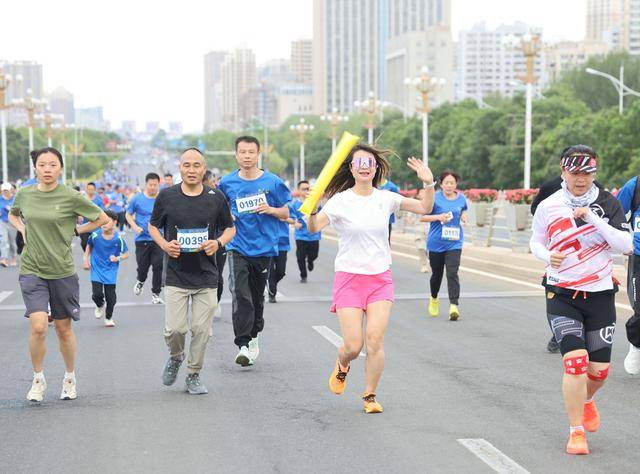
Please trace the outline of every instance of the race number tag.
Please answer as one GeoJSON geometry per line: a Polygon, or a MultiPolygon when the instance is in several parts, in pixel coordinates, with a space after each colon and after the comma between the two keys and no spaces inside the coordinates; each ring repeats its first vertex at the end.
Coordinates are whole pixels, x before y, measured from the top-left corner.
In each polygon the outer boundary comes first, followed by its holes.
{"type": "Polygon", "coordinates": [[[236,199],[236,204],[238,212],[241,213],[253,212],[262,204],[267,204],[267,201],[265,193],[261,193],[254,195],[250,196],[236,199]]]}
{"type": "Polygon", "coordinates": [[[200,246],[207,240],[209,239],[209,233],[208,228],[197,228],[195,229],[177,229],[177,239],[180,244],[182,253],[188,253],[200,251],[200,246]]]}
{"type": "Polygon", "coordinates": [[[442,231],[441,236],[443,240],[455,241],[459,241],[460,239],[460,227],[442,226],[442,231]]]}
{"type": "Polygon", "coordinates": [[[640,232],[640,216],[636,216],[634,219],[633,233],[634,232],[640,232]]]}

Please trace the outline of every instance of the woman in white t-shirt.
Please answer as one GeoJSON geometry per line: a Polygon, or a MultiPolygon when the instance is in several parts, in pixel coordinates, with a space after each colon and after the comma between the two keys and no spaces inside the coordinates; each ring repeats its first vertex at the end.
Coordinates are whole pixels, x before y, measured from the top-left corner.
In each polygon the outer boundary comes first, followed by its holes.
{"type": "Polygon", "coordinates": [[[336,231],[339,239],[339,247],[335,262],[335,275],[331,311],[337,312],[344,342],[338,350],[338,359],[329,381],[329,387],[333,393],[340,394],[344,391],[350,362],[358,357],[365,342],[366,346],[364,408],[366,413],[380,413],[383,409],[375,399],[376,389],[384,367],[383,341],[394,297],[391,270],[391,255],[388,237],[388,223],[390,215],[401,210],[423,215],[430,213],[434,202],[434,184],[432,172],[420,161],[410,157],[407,164],[424,183],[426,191],[421,201],[403,197],[399,194],[376,188],[389,173],[389,164],[385,157],[385,153],[371,146],[360,144],[354,147],[328,186],[326,192],[329,199],[321,211],[312,213],[308,223],[309,232],[318,232],[330,223],[336,231]],[[366,331],[363,331],[363,319],[366,315],[366,331]]]}

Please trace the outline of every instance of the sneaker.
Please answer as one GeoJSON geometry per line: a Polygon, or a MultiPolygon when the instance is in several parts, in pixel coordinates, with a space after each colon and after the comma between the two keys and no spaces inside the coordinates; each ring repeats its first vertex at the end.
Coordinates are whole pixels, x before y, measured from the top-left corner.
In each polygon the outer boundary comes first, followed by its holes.
{"type": "Polygon", "coordinates": [[[170,357],[167,362],[163,371],[162,376],[162,381],[165,386],[170,386],[174,384],[177,377],[178,372],[183,360],[182,357],[176,358],[170,357]]]}
{"type": "Polygon", "coordinates": [[[276,295],[273,295],[269,293],[268,298],[268,302],[271,303],[276,303],[276,295]]]}
{"type": "Polygon", "coordinates": [[[254,362],[257,360],[259,353],[258,337],[256,336],[256,337],[251,339],[248,345],[248,350],[250,355],[254,362]]]}
{"type": "Polygon", "coordinates": [[[559,353],[560,349],[559,345],[556,341],[555,336],[552,336],[547,345],[547,351],[550,353],[559,353]]]}
{"type": "Polygon", "coordinates": [[[439,299],[437,298],[430,297],[429,300],[428,311],[430,315],[434,317],[438,317],[439,313],[439,299]]]}
{"type": "Polygon", "coordinates": [[[35,402],[43,402],[44,394],[47,388],[45,377],[39,378],[34,377],[31,388],[27,395],[27,400],[35,402]]]}
{"type": "Polygon", "coordinates": [[[583,455],[589,454],[589,451],[586,438],[585,432],[581,430],[577,430],[571,433],[566,447],[566,451],[568,454],[583,455]]]}
{"type": "Polygon", "coordinates": [[[452,321],[457,321],[460,317],[458,305],[450,304],[449,313],[449,320],[452,321]]]}
{"type": "Polygon", "coordinates": [[[114,323],[113,319],[105,319],[104,325],[106,326],[104,327],[115,327],[115,321],[114,323]]]}
{"type": "Polygon", "coordinates": [[[133,290],[135,296],[139,296],[142,292],[144,282],[136,281],[133,290]]]}
{"type": "Polygon", "coordinates": [[[243,367],[251,366],[254,362],[247,346],[242,346],[239,351],[235,359],[235,363],[240,365],[243,367]]]}
{"type": "Polygon", "coordinates": [[[105,314],[106,310],[106,306],[104,305],[100,307],[96,307],[94,314],[96,319],[101,319],[105,314]]]}
{"type": "Polygon", "coordinates": [[[164,304],[164,302],[161,298],[159,294],[153,293],[152,294],[151,303],[154,304],[164,304]]]}
{"type": "Polygon", "coordinates": [[[346,372],[342,371],[338,360],[336,363],[332,373],[329,380],[329,387],[332,392],[337,395],[341,394],[344,392],[346,385],[346,377],[351,367],[348,367],[346,372]]]}
{"type": "Polygon", "coordinates": [[[198,395],[207,394],[208,392],[207,388],[202,384],[200,380],[199,373],[189,374],[186,378],[186,388],[189,394],[194,395],[198,395]]]}
{"type": "Polygon", "coordinates": [[[630,344],[629,351],[624,361],[624,368],[627,373],[631,375],[635,375],[640,374],[640,349],[632,344],[630,344]]]}
{"type": "Polygon", "coordinates": [[[301,277],[300,279],[300,283],[307,283],[307,277],[301,277]]]}
{"type": "Polygon", "coordinates": [[[381,405],[375,400],[376,394],[369,394],[365,393],[363,396],[364,406],[364,410],[366,414],[382,413],[383,409],[381,405]]]}
{"type": "Polygon", "coordinates": [[[310,260],[309,259],[307,266],[309,272],[310,270],[310,272],[314,270],[314,262],[310,260]]]}
{"type": "Polygon", "coordinates": [[[63,380],[63,384],[60,397],[61,400],[75,400],[77,397],[76,384],[76,380],[72,378],[66,378],[63,380]]]}
{"type": "Polygon", "coordinates": [[[584,403],[582,424],[586,430],[590,432],[594,432],[598,430],[600,426],[600,418],[599,413],[594,401],[590,400],[592,401],[584,403]]]}

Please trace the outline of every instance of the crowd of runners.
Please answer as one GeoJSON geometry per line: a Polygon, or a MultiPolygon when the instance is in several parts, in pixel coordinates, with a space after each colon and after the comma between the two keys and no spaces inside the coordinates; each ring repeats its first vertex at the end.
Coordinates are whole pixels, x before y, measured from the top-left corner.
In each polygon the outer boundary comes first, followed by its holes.
{"type": "MultiPolygon", "coordinates": [[[[168,352],[161,379],[166,386],[175,384],[181,366],[186,358],[186,389],[191,395],[208,393],[201,374],[215,313],[219,313],[224,284],[223,271],[228,264],[236,364],[246,367],[256,364],[260,351],[260,335],[264,329],[265,291],[270,304],[278,301],[278,283],[283,279],[293,234],[300,283],[306,283],[318,257],[322,230],[329,224],[337,234],[338,244],[330,310],[337,315],[343,339],[327,385],[334,394],[344,393],[351,363],[366,346],[364,412],[382,413],[383,409],[375,394],[384,368],[384,339],[394,299],[390,238],[395,215],[401,211],[416,214],[418,221],[429,226],[417,240],[421,271],[430,271],[430,296],[424,311],[435,317],[439,315],[439,290],[446,271],[450,321],[461,318],[459,268],[463,249],[467,202],[458,187],[461,177],[453,170],[443,170],[436,179],[422,161],[411,158],[405,162],[422,184],[416,198],[403,197],[389,178],[390,167],[387,153],[364,143],[355,146],[330,182],[321,204],[307,216],[300,209],[312,186],[308,180],[297,183],[293,194],[283,179],[258,167],[260,142],[252,136],[240,136],[235,143],[237,169],[218,179],[209,172],[202,152],[190,147],[180,155],[177,185],[170,173],[149,172],[139,188],[131,185],[127,176],[109,173],[99,182],[88,182],[79,190],[61,183],[64,161],[57,149],[47,147],[31,153],[37,179],[20,184],[2,183],[0,201],[0,266],[19,266],[19,282],[30,326],[29,347],[34,374],[27,400],[42,402],[47,386],[43,368],[48,327],[54,326],[65,366],[60,399],[72,400],[77,397],[75,368],[76,342],[71,322],[80,319],[80,278],[90,279],[96,317],[111,329],[116,325],[117,294],[129,290],[139,298],[147,285],[152,304],[165,304],[164,336],[168,352]],[[136,282],[132,290],[115,288],[121,263],[132,272],[136,265],[136,282]],[[72,240],[77,236],[83,251],[83,269],[79,277],[73,257],[72,240]],[[127,232],[133,236],[133,249],[127,245],[127,232]],[[189,347],[185,348],[187,332],[191,332],[189,347]]],[[[547,349],[562,354],[564,370],[562,390],[570,427],[567,454],[588,454],[585,431],[597,431],[601,421],[593,398],[608,376],[616,318],[615,295],[619,285],[613,274],[613,253],[630,254],[630,294],[640,291],[640,181],[634,176],[615,197],[593,180],[601,161],[593,149],[577,144],[560,152],[559,177],[542,185],[533,205],[532,254],[547,265],[543,285],[552,338],[547,349]]],[[[640,373],[640,309],[634,299],[634,315],[626,325],[630,348],[623,367],[631,374],[640,373]]]]}

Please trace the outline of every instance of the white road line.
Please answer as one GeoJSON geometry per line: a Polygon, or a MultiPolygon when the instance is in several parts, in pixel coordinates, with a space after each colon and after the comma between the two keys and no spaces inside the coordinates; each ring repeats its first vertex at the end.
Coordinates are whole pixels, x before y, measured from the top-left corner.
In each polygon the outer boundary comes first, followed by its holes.
{"type": "Polygon", "coordinates": [[[0,302],[1,302],[10,296],[13,292],[14,291],[3,291],[1,292],[0,293],[0,302]]]}
{"type": "Polygon", "coordinates": [[[482,439],[458,439],[457,441],[464,446],[491,468],[498,473],[529,474],[529,472],[499,450],[486,440],[482,439]]]}
{"type": "MultiPolygon", "coordinates": [[[[337,348],[341,346],[343,342],[343,339],[329,328],[326,326],[312,326],[312,328],[330,342],[337,348]]],[[[359,355],[361,357],[365,357],[364,351],[361,351],[359,355]]]]}

